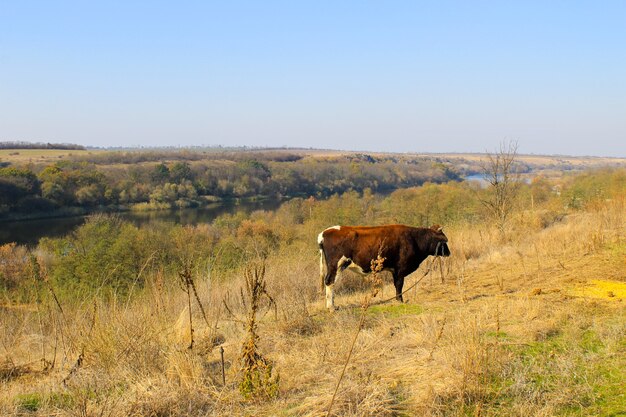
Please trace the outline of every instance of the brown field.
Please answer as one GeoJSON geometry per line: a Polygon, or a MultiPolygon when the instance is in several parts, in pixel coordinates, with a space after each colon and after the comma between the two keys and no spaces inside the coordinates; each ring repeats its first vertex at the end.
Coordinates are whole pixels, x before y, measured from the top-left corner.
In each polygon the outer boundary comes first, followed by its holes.
{"type": "MultiPolygon", "coordinates": [[[[516,160],[521,162],[539,165],[546,165],[562,163],[571,164],[577,166],[583,166],[609,164],[626,164],[626,158],[622,157],[605,157],[583,156],[579,157],[575,156],[559,155],[536,155],[518,154],[516,160]]],[[[465,159],[471,161],[478,161],[484,159],[484,154],[476,153],[447,153],[439,154],[435,153],[423,154],[417,154],[415,155],[426,156],[436,156],[451,159],[465,159]]]]}
{"type": "Polygon", "coordinates": [[[63,159],[67,159],[73,156],[77,156],[93,154],[102,151],[94,150],[67,150],[45,149],[0,149],[0,161],[4,161],[19,165],[33,163],[33,164],[52,163],[63,159]]]}
{"type": "MultiPolygon", "coordinates": [[[[623,199],[572,216],[545,228],[538,226],[533,213],[518,213],[515,231],[503,241],[496,231],[477,225],[458,225],[446,230],[453,255],[441,264],[428,260],[406,282],[408,287],[432,265],[434,270],[405,296],[410,301],[403,305],[393,302],[369,307],[330,413],[335,416],[614,416],[626,414],[624,383],[626,379],[626,259],[625,208],[623,199]]],[[[313,238],[318,231],[310,230],[311,244],[293,245],[266,260],[267,289],[277,308],[261,308],[258,347],[281,377],[277,398],[243,399],[238,389],[240,352],[245,333],[240,321],[246,308],[236,301],[243,282],[241,271],[224,276],[196,275],[197,286],[209,320],[205,321],[196,304],[192,306],[195,346],[189,350],[188,299],[178,286],[165,286],[161,276],[150,277],[147,290],[133,302],[123,298],[108,304],[97,300],[66,307],[61,315],[55,305],[25,306],[1,310],[0,325],[0,415],[162,416],[179,415],[325,416],[362,314],[359,306],[370,290],[354,284],[359,281],[347,271],[338,284],[338,312],[325,312],[318,290],[318,260],[313,238]],[[224,344],[226,384],[222,383],[219,348],[212,346],[215,339],[224,344]],[[227,300],[234,315],[225,312],[223,300],[227,300]]],[[[394,295],[389,282],[374,301],[394,295]]]]}
{"type": "MultiPolygon", "coordinates": [[[[31,163],[36,164],[48,164],[63,159],[70,159],[74,157],[101,153],[122,152],[147,152],[152,150],[166,153],[159,161],[168,161],[167,152],[177,153],[179,149],[163,149],[155,148],[150,149],[94,150],[50,150],[28,149],[0,149],[0,161],[4,161],[19,165],[31,163]]],[[[332,158],[346,155],[367,154],[379,157],[400,156],[417,157],[429,159],[434,159],[455,164],[465,164],[477,170],[479,162],[485,158],[485,154],[477,153],[403,153],[367,152],[332,150],[300,149],[270,149],[266,152],[281,153],[282,152],[318,158],[332,158]]],[[[597,157],[585,156],[581,157],[554,155],[529,155],[519,154],[515,160],[528,165],[538,171],[552,171],[556,174],[562,171],[565,165],[569,169],[582,169],[612,166],[626,166],[626,157],[597,157]]],[[[265,152],[262,148],[253,152],[265,152]]],[[[189,149],[190,153],[197,152],[193,149],[189,149]]]]}
{"type": "MultiPolygon", "coordinates": [[[[583,168],[603,166],[621,166],[626,165],[626,157],[607,157],[585,156],[549,155],[539,155],[517,154],[516,161],[528,164],[532,166],[544,166],[569,164],[578,168],[583,168]]],[[[476,163],[485,159],[486,153],[428,153],[412,152],[393,154],[395,153],[356,151],[322,150],[293,150],[294,153],[300,153],[316,157],[329,157],[342,155],[365,154],[382,157],[387,156],[399,155],[421,157],[432,159],[437,158],[444,160],[455,161],[464,160],[472,163],[476,163]]]]}

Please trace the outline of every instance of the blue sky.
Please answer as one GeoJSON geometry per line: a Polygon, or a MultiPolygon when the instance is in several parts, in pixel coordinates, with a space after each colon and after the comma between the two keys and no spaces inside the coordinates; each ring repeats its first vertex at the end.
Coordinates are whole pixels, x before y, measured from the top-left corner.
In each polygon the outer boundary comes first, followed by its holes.
{"type": "Polygon", "coordinates": [[[626,156],[626,2],[528,1],[518,2],[496,1],[224,1],[216,2],[102,1],[4,1],[0,2],[0,140],[66,142],[98,146],[242,145],[251,146],[289,146],[395,152],[457,152],[494,150],[501,141],[517,140],[521,153],[626,156]]]}

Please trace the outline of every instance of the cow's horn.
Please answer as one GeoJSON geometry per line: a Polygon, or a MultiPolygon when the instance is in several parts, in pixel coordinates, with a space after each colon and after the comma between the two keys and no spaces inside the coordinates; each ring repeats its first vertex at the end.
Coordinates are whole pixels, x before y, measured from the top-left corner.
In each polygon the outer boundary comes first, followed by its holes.
{"type": "Polygon", "coordinates": [[[431,229],[435,231],[436,232],[441,232],[443,229],[444,228],[440,225],[436,224],[436,225],[431,226],[431,229]]]}

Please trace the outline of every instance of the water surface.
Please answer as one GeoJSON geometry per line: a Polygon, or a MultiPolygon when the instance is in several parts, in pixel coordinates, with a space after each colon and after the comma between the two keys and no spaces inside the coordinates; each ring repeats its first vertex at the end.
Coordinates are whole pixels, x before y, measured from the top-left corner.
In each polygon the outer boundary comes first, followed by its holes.
{"type": "MultiPolygon", "coordinates": [[[[140,228],[155,222],[169,222],[184,225],[194,225],[202,223],[210,223],[217,217],[224,214],[233,214],[241,211],[248,213],[257,210],[275,211],[282,202],[278,200],[264,200],[262,201],[254,201],[218,203],[204,207],[173,210],[161,210],[141,212],[124,212],[116,213],[119,217],[134,224],[140,228]]],[[[23,245],[35,246],[42,237],[62,237],[76,229],[86,221],[89,215],[79,216],[0,222],[0,244],[12,242],[23,245]]]]}

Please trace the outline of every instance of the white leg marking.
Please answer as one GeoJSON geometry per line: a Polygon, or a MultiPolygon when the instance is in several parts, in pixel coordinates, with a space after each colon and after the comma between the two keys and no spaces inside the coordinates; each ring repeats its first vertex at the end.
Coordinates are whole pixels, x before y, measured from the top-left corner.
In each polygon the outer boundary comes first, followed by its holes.
{"type": "Polygon", "coordinates": [[[325,267],[324,252],[321,246],[324,240],[323,235],[324,231],[323,231],[318,234],[318,239],[317,237],[318,244],[320,247],[320,276],[321,284],[320,291],[323,291],[324,286],[325,272],[325,267]]]}
{"type": "Polygon", "coordinates": [[[325,287],[326,293],[326,307],[331,310],[334,310],[335,306],[334,305],[334,294],[333,287],[334,283],[330,285],[326,285],[325,287]]]}
{"type": "Polygon", "coordinates": [[[325,274],[326,270],[325,265],[324,254],[323,250],[320,249],[320,259],[319,263],[320,273],[321,286],[321,290],[322,292],[325,284],[324,279],[325,281],[325,274]]]}

